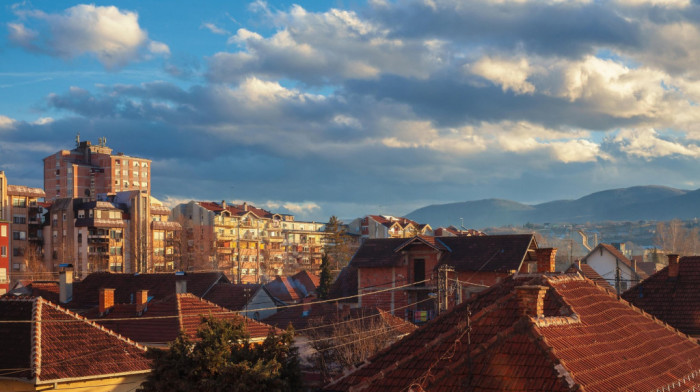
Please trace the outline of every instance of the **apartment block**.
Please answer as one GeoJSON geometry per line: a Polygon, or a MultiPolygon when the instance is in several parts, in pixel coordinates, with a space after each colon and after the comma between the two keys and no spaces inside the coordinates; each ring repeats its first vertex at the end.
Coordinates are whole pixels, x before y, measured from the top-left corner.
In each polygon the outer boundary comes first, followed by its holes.
{"type": "Polygon", "coordinates": [[[26,271],[29,264],[41,259],[42,249],[42,235],[41,228],[43,221],[42,214],[44,210],[44,205],[42,201],[45,196],[43,189],[17,185],[8,185],[5,173],[0,170],[0,204],[2,208],[2,219],[10,222],[9,229],[10,233],[8,249],[10,260],[11,271],[19,272],[26,271]]]}
{"type": "Polygon", "coordinates": [[[106,138],[100,138],[98,145],[92,145],[90,141],[80,141],[79,133],[76,139],[76,147],[71,150],[61,150],[49,156],[44,159],[44,187],[47,199],[93,197],[98,194],[113,194],[118,192],[138,190],[150,195],[150,172],[151,160],[129,156],[119,153],[113,154],[112,149],[106,146],[106,138]]]}
{"type": "Polygon", "coordinates": [[[9,246],[10,223],[0,219],[0,295],[3,295],[9,291],[9,277],[8,272],[10,271],[9,246]]]}
{"type": "Polygon", "coordinates": [[[297,222],[292,215],[273,213],[246,203],[234,204],[198,201],[177,205],[172,211],[171,220],[179,222],[183,228],[182,240],[188,244],[183,250],[182,258],[191,269],[218,269],[227,272],[236,283],[255,283],[267,281],[278,275],[295,273],[304,268],[317,268],[321,261],[325,223],[297,222]]]}
{"type": "Polygon", "coordinates": [[[44,229],[45,245],[44,262],[55,270],[62,264],[74,264],[74,275],[81,277],[93,272],[102,271],[140,273],[159,271],[170,271],[176,268],[179,251],[176,245],[179,240],[180,225],[175,222],[168,222],[169,209],[163,206],[161,202],[140,191],[118,192],[114,195],[98,195],[97,199],[85,198],[68,198],[58,199],[51,205],[48,215],[50,219],[44,229]]]}

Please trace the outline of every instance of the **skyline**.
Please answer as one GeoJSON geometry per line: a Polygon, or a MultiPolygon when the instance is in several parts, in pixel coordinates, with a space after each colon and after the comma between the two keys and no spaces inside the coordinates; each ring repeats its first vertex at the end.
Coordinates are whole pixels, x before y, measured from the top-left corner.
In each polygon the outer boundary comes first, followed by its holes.
{"type": "Polygon", "coordinates": [[[556,1],[376,1],[371,1],[210,3],[171,2],[166,10],[156,1],[95,2],[90,4],[39,1],[6,4],[0,19],[0,165],[11,183],[43,187],[41,159],[59,150],[73,148],[76,133],[95,143],[102,136],[115,151],[152,160],[152,195],[171,204],[180,200],[247,201],[269,210],[292,213],[301,219],[326,220],[332,214],[345,219],[373,213],[403,215],[426,205],[499,197],[526,203],[577,198],[599,190],[653,184],[693,190],[700,187],[696,173],[699,160],[700,74],[693,66],[700,57],[700,6],[684,0],[556,1]]]}

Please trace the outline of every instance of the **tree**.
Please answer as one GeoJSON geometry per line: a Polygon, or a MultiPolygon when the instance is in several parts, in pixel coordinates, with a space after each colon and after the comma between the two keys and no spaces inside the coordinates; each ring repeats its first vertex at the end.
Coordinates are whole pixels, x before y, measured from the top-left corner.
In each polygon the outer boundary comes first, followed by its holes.
{"type": "Polygon", "coordinates": [[[256,391],[290,392],[302,390],[297,349],[292,344],[293,330],[289,329],[280,336],[271,332],[262,344],[251,344],[243,322],[235,322],[205,318],[194,342],[183,333],[171,344],[168,351],[155,349],[148,352],[153,359],[153,370],[140,388],[140,392],[171,391],[235,391],[239,392],[256,391]]]}
{"type": "Polygon", "coordinates": [[[329,258],[325,253],[322,257],[320,279],[320,283],[317,291],[319,299],[323,300],[328,299],[328,297],[333,280],[332,274],[331,272],[329,258]]]}
{"type": "Polygon", "coordinates": [[[339,270],[345,266],[350,260],[354,251],[351,238],[347,233],[343,224],[336,216],[331,216],[324,230],[328,234],[325,238],[324,253],[329,256],[329,261],[333,263],[335,267],[335,270],[339,270]]]}
{"type": "Polygon", "coordinates": [[[689,228],[680,220],[675,219],[666,223],[662,222],[658,223],[656,228],[655,243],[659,248],[669,253],[673,253],[683,255],[695,255],[700,249],[700,238],[697,227],[693,228],[689,228]]]}

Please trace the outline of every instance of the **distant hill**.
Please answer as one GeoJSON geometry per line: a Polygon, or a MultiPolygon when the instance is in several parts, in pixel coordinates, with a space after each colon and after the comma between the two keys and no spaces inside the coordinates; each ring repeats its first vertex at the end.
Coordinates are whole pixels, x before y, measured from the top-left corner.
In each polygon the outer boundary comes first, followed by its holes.
{"type": "Polygon", "coordinates": [[[577,223],[611,221],[668,220],[676,218],[685,220],[700,217],[700,189],[691,191],[659,186],[637,186],[628,188],[608,190],[594,193],[575,200],[558,200],[534,205],[530,205],[502,199],[489,199],[427,206],[408,213],[406,217],[421,223],[428,223],[434,227],[454,225],[459,226],[460,218],[464,218],[464,225],[469,228],[481,228],[510,225],[521,225],[527,223],[577,223]]]}

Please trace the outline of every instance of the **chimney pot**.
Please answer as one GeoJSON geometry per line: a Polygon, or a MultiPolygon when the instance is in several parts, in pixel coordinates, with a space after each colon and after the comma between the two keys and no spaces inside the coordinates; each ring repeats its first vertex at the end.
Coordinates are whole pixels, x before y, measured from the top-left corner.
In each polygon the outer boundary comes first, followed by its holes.
{"type": "Polygon", "coordinates": [[[523,285],[515,288],[519,303],[519,309],[522,314],[534,317],[544,317],[544,299],[548,288],[547,286],[533,285],[523,285]]]}
{"type": "Polygon", "coordinates": [[[148,290],[139,290],[136,295],[136,312],[139,314],[143,312],[146,309],[148,301],[148,290]]]}
{"type": "Polygon", "coordinates": [[[674,278],[678,277],[679,273],[679,255],[677,254],[669,254],[668,257],[668,277],[670,278],[674,278]]]}
{"type": "Polygon", "coordinates": [[[59,273],[59,302],[64,304],[69,302],[72,300],[73,278],[73,269],[71,265],[63,268],[59,273]]]}
{"type": "Polygon", "coordinates": [[[536,248],[537,266],[537,273],[555,272],[556,265],[555,260],[557,249],[555,248],[536,248]]]}
{"type": "Polygon", "coordinates": [[[99,292],[99,311],[100,315],[104,315],[108,309],[114,306],[114,293],[115,289],[111,288],[101,288],[99,292]]]}

